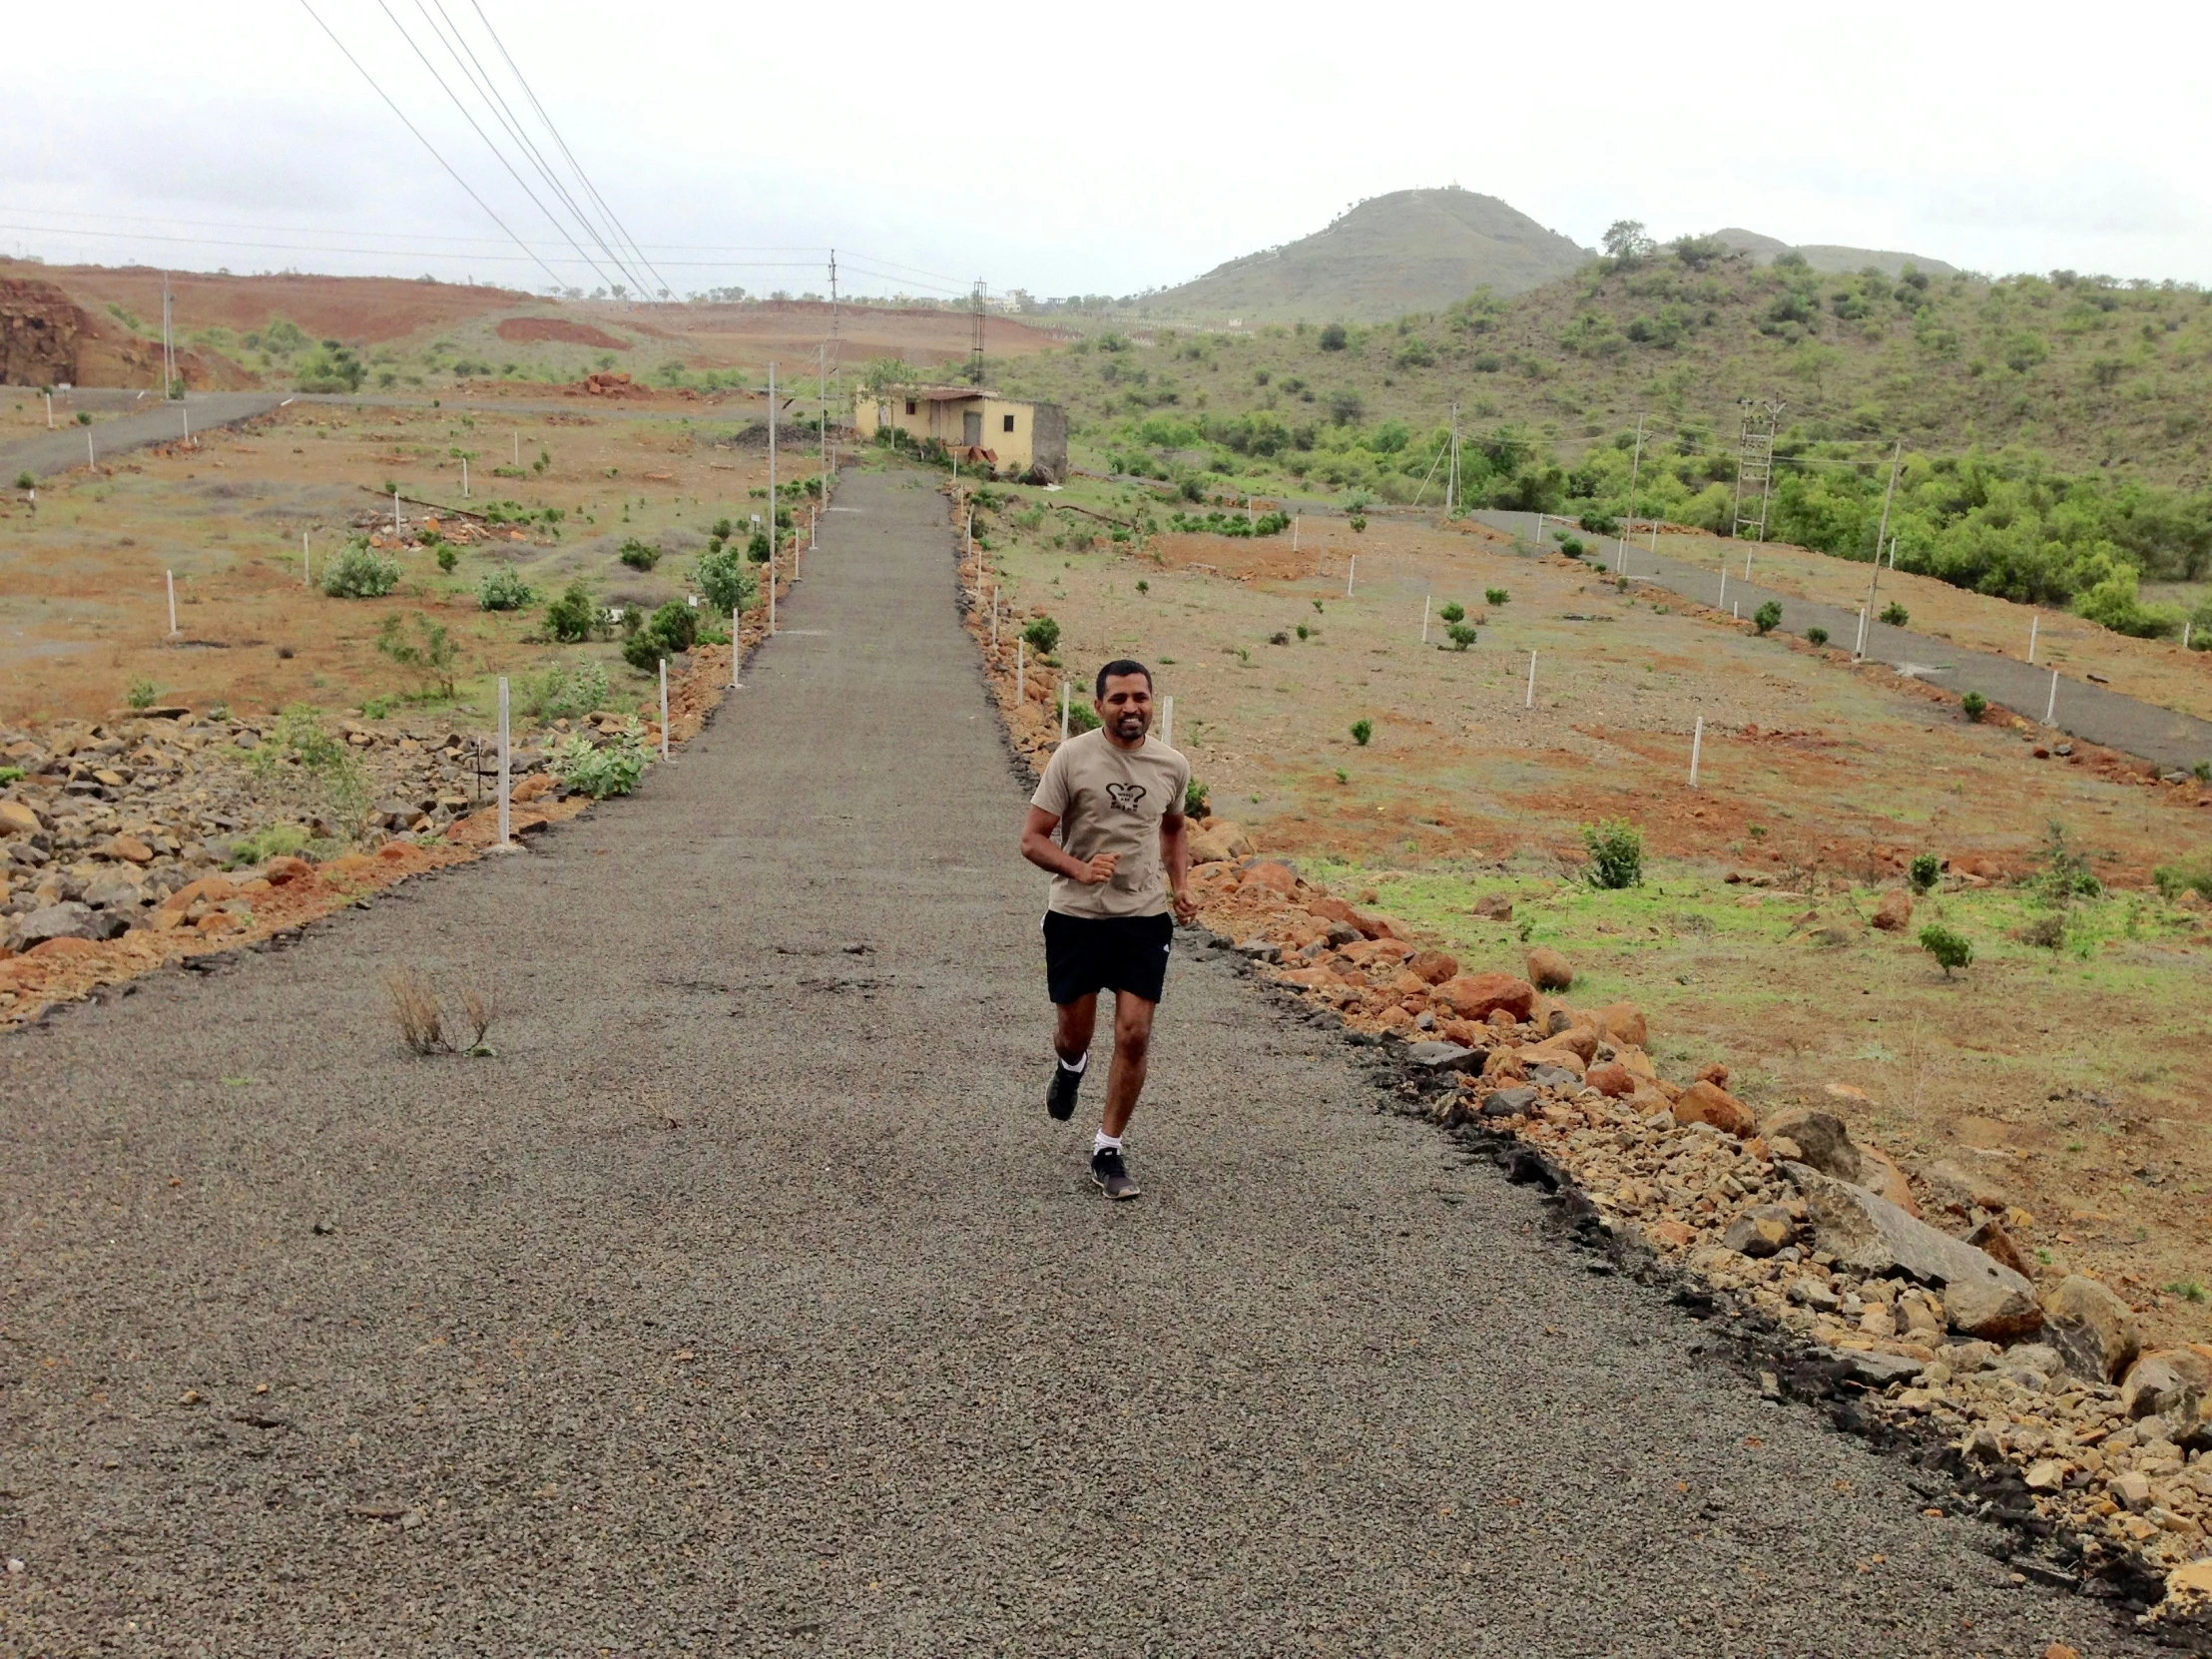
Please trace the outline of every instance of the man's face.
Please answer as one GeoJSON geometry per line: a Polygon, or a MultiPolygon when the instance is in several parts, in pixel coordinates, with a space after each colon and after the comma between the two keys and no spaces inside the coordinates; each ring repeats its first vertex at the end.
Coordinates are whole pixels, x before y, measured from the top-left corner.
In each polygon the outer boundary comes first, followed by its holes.
{"type": "Polygon", "coordinates": [[[1152,692],[1147,676],[1133,674],[1108,677],[1102,695],[1095,700],[1094,706],[1105,729],[1120,743],[1133,744],[1141,741],[1148,731],[1152,716],[1152,692]]]}

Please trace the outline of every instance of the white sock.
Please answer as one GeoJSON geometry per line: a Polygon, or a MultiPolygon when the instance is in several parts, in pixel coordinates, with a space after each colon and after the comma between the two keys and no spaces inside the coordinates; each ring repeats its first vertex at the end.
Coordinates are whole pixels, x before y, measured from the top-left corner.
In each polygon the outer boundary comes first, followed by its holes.
{"type": "Polygon", "coordinates": [[[1081,1075],[1087,1070],[1088,1050],[1071,1063],[1062,1058],[1058,1059],[1059,1066],[1066,1071],[1081,1075]]]}
{"type": "Polygon", "coordinates": [[[1093,1156],[1106,1151],[1119,1152],[1122,1148],[1121,1137],[1107,1136],[1102,1129],[1094,1134],[1093,1156]]]}

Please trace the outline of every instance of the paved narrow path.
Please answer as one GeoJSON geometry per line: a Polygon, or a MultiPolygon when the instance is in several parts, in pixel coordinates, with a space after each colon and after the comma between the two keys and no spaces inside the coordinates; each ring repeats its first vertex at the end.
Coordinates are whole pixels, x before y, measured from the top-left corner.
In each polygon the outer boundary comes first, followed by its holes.
{"type": "Polygon", "coordinates": [[[1277,1013],[1219,960],[1177,962],[1149,1098],[1129,1144],[1148,1196],[1109,1208],[1082,1181],[1090,1122],[1051,1126],[1038,1105],[1046,1027],[1036,929],[1042,882],[1013,856],[1019,802],[953,605],[954,565],[941,501],[915,476],[852,474],[784,620],[721,720],[646,787],[514,855],[423,882],[211,977],[173,976],[0,1045],[0,1649],[23,1654],[713,1654],[2035,1655],[2060,1638],[2092,1655],[2138,1651],[2095,1605],[2012,1584],[1976,1525],[1925,1518],[1901,1471],[1695,1356],[1696,1325],[1547,1238],[1539,1204],[1381,1102],[1334,1041],[1277,1013]],[[404,966],[497,991],[496,1059],[414,1060],[397,1047],[381,976],[404,966]]]}
{"type": "Polygon", "coordinates": [[[23,470],[43,478],[86,467],[88,459],[105,461],[144,445],[182,440],[189,433],[203,433],[258,417],[293,399],[289,393],[275,391],[193,393],[187,400],[163,402],[157,393],[143,400],[113,392],[101,397],[89,389],[72,395],[85,408],[122,407],[129,411],[89,427],[78,426],[57,397],[57,415],[70,415],[56,430],[0,441],[0,471],[10,482],[23,470]]]}
{"type": "MultiPolygon", "coordinates": [[[[1979,651],[1870,619],[1864,651],[1869,660],[1914,668],[1919,677],[1958,693],[1978,691],[1991,701],[2038,722],[2048,713],[2057,729],[2170,768],[2186,769],[2212,759],[2212,723],[2060,673],[2053,696],[2052,670],[1999,654],[1979,651]]],[[[1848,649],[1858,639],[1859,611],[1811,600],[1740,579],[1742,543],[1719,543],[1729,565],[1724,595],[1720,564],[1694,564],[1660,555],[1630,540],[1590,537],[1592,548],[1608,571],[1617,569],[1633,579],[1655,583],[1707,606],[1738,608],[1747,618],[1770,599],[1782,607],[1780,632],[1802,635],[1812,626],[1827,629],[1831,645],[1848,649]]],[[[1479,510],[1470,517],[1533,544],[1538,530],[1538,514],[1479,510]]],[[[1566,527],[1554,517],[1551,529],[1566,527]]]]}

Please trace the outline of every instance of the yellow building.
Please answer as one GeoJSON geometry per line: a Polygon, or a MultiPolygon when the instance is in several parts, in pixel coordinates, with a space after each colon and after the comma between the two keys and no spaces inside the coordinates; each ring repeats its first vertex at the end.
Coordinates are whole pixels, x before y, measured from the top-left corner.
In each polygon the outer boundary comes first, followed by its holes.
{"type": "Polygon", "coordinates": [[[855,394],[854,423],[858,435],[866,440],[885,427],[904,431],[917,445],[934,440],[948,451],[957,450],[970,460],[985,460],[999,471],[1020,474],[1036,469],[1058,482],[1067,470],[1067,421],[1058,404],[1006,398],[973,386],[891,386],[879,391],[861,390],[855,394]]]}

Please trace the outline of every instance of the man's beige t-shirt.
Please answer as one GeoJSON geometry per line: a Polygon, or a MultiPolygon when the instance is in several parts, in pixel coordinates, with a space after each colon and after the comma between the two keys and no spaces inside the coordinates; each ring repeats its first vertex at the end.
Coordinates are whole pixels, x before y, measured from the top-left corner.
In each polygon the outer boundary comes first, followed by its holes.
{"type": "Polygon", "coordinates": [[[1150,735],[1137,751],[1119,749],[1095,728],[1060,745],[1049,762],[1030,804],[1059,818],[1058,835],[1065,852],[1084,861],[1104,852],[1121,855],[1114,876],[1106,883],[1085,884],[1063,876],[1052,877],[1048,909],[1076,916],[1144,916],[1164,913],[1168,907],[1166,876],[1159,850],[1162,819],[1183,814],[1190,769],[1185,757],[1150,735]]]}

